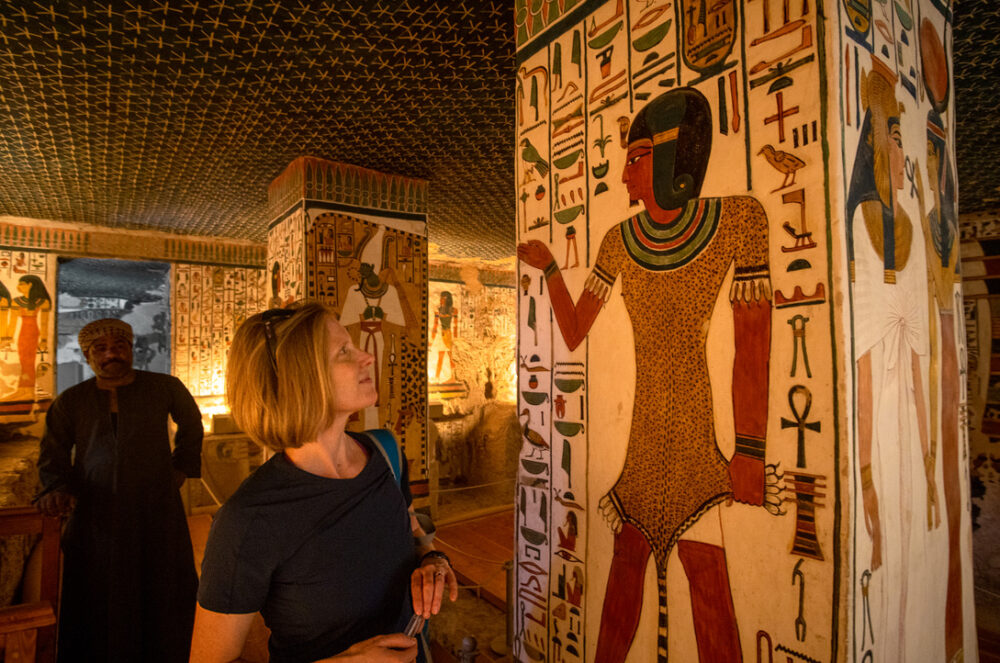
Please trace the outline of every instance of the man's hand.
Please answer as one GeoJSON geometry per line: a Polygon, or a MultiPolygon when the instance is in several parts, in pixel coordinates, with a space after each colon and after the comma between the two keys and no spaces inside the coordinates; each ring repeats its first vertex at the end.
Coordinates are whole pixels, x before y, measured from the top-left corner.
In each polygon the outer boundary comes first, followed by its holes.
{"type": "Polygon", "coordinates": [[[62,516],[67,515],[74,509],[76,502],[76,498],[67,492],[60,490],[54,490],[40,497],[37,504],[37,509],[47,516],[62,516]]]}
{"type": "Polygon", "coordinates": [[[517,248],[517,254],[519,259],[529,265],[538,269],[545,269],[554,259],[548,247],[539,240],[531,240],[526,243],[519,244],[517,248]]]}
{"type": "Polygon", "coordinates": [[[735,453],[730,461],[729,470],[733,491],[733,497],[736,501],[756,506],[763,505],[764,501],[765,471],[764,460],[750,457],[740,453],[735,453]]]}

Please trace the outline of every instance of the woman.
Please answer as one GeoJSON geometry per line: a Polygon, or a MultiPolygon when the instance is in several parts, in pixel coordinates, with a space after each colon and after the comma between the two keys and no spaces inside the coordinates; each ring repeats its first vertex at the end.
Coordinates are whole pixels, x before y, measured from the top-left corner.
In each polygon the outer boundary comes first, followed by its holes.
{"type": "Polygon", "coordinates": [[[351,414],[374,404],[377,394],[371,375],[372,356],[358,349],[331,310],[315,302],[292,309],[273,309],[249,318],[237,331],[231,348],[227,379],[227,394],[234,419],[253,440],[277,453],[242,484],[215,517],[204,557],[192,648],[192,662],[231,661],[240,655],[255,612],[260,611],[271,632],[269,647],[271,662],[334,660],[411,661],[418,659],[418,641],[401,633],[415,613],[427,618],[438,612],[446,587],[452,600],[457,599],[457,582],[446,556],[428,547],[415,548],[414,537],[424,535],[412,512],[404,461],[401,482],[397,482],[384,458],[368,437],[344,431],[351,414]]]}
{"type": "Polygon", "coordinates": [[[47,352],[46,333],[48,329],[48,316],[52,306],[50,297],[41,278],[36,275],[26,275],[19,278],[17,288],[21,295],[13,300],[20,319],[20,330],[18,335],[17,346],[21,369],[18,385],[17,398],[32,399],[35,394],[37,352],[47,352]]]}
{"type": "MultiPolygon", "coordinates": [[[[873,633],[888,644],[882,660],[892,661],[919,658],[912,646],[908,648],[907,611],[910,579],[916,579],[910,559],[927,540],[920,533],[920,510],[912,508],[920,500],[928,503],[931,516],[937,490],[934,472],[924,471],[933,461],[921,358],[929,353],[926,299],[915,295],[926,292],[927,275],[923,252],[913,250],[914,227],[900,194],[906,185],[904,141],[904,105],[897,100],[898,76],[874,55],[870,72],[860,78],[864,114],[847,199],[849,273],[853,297],[853,337],[856,377],[857,442],[862,513],[871,544],[870,557],[873,633]],[[855,233],[852,227],[863,222],[864,231],[855,233]]],[[[930,520],[927,529],[937,526],[930,520]]]]}
{"type": "Polygon", "coordinates": [[[10,325],[10,311],[12,302],[12,298],[10,292],[4,284],[0,281],[0,350],[9,348],[12,342],[12,330],[9,329],[10,325]]]}

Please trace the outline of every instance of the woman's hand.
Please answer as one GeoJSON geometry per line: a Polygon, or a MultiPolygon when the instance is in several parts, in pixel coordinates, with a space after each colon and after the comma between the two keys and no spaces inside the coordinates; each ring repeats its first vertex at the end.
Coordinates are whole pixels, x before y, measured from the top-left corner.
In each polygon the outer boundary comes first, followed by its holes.
{"type": "Polygon", "coordinates": [[[330,659],[323,659],[329,661],[356,661],[368,663],[409,663],[416,660],[418,651],[417,640],[400,633],[380,635],[354,644],[342,653],[330,659]]]}
{"type": "Polygon", "coordinates": [[[445,588],[448,587],[450,600],[455,601],[458,597],[458,586],[457,579],[448,561],[437,557],[428,557],[421,566],[414,570],[411,576],[411,590],[414,613],[422,616],[426,619],[439,612],[442,602],[445,588]]]}

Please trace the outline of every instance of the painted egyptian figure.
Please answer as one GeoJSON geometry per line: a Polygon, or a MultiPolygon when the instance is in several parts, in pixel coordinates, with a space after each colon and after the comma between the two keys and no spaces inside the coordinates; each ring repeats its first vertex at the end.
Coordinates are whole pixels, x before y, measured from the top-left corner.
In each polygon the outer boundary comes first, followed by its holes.
{"type": "Polygon", "coordinates": [[[928,529],[938,524],[934,473],[924,469],[933,465],[920,358],[928,353],[926,302],[912,294],[925,291],[926,283],[922,254],[911,251],[913,230],[909,216],[900,203],[899,192],[905,184],[905,160],[900,119],[905,108],[895,99],[896,75],[874,56],[871,71],[861,80],[862,104],[865,112],[848,194],[847,216],[850,264],[854,303],[854,344],[856,361],[858,457],[864,522],[871,539],[871,580],[881,588],[874,593],[881,598],[872,610],[877,622],[874,632],[899,638],[897,642],[884,646],[882,653],[906,661],[905,620],[908,590],[909,560],[917,520],[910,508],[926,490],[928,529]],[[867,231],[855,237],[850,230],[859,213],[867,231]]]}
{"type": "Polygon", "coordinates": [[[437,349],[437,361],[435,375],[435,382],[440,381],[444,357],[447,353],[449,365],[449,379],[455,380],[455,370],[452,352],[454,335],[458,332],[458,310],[453,304],[453,294],[449,291],[441,291],[439,305],[435,310],[430,342],[432,348],[440,325],[441,332],[441,342],[437,349]]]}
{"type": "Polygon", "coordinates": [[[17,390],[10,398],[14,400],[33,399],[35,394],[37,353],[48,351],[47,341],[48,317],[52,307],[51,299],[40,277],[33,275],[24,275],[18,280],[17,287],[20,295],[12,301],[20,321],[17,343],[17,347],[20,364],[20,373],[17,390]]]}
{"type": "MultiPolygon", "coordinates": [[[[929,294],[928,299],[930,335],[930,445],[924,460],[924,469],[929,485],[933,486],[936,464],[938,434],[941,444],[944,502],[948,537],[948,565],[945,610],[945,657],[947,661],[961,660],[963,644],[963,612],[961,566],[961,510],[962,492],[959,433],[960,385],[958,350],[956,334],[956,288],[960,281],[958,242],[957,180],[950,156],[947,127],[941,114],[948,108],[949,75],[944,45],[933,23],[925,18],[921,23],[920,39],[922,75],[932,108],[928,111],[926,126],[927,182],[931,196],[931,210],[926,211],[925,196],[919,168],[916,169],[918,199],[927,261],[929,294]]],[[[928,499],[928,528],[940,523],[940,510],[937,500],[928,499]]]]}
{"type": "MultiPolygon", "coordinates": [[[[637,113],[628,132],[626,163],[622,177],[632,201],[645,203],[645,210],[612,227],[602,240],[594,268],[578,301],[574,304],[548,247],[536,240],[518,246],[519,259],[545,272],[555,319],[570,350],[582,342],[620,277],[622,297],[634,330],[636,369],[635,399],[624,466],[617,481],[600,501],[600,510],[615,534],[614,551],[605,594],[595,660],[602,663],[624,660],[632,645],[640,617],[645,569],[651,554],[655,560],[659,587],[658,657],[667,657],[666,571],[668,558],[675,546],[689,583],[700,660],[742,660],[740,641],[723,546],[692,539],[688,529],[720,503],[732,499],[755,505],[764,504],[771,314],[767,218],[759,202],[751,197],[699,198],[711,148],[711,112],[704,95],[692,88],[679,88],[656,97],[637,113]],[[728,462],[717,445],[706,345],[708,324],[724,281],[731,270],[735,353],[732,380],[736,451],[728,462]]],[[[722,530],[716,514],[707,524],[722,530]]]]}
{"type": "Polygon", "coordinates": [[[0,281],[0,350],[8,349],[12,343],[12,335],[13,331],[10,324],[10,315],[12,302],[12,298],[9,289],[0,281]]]}

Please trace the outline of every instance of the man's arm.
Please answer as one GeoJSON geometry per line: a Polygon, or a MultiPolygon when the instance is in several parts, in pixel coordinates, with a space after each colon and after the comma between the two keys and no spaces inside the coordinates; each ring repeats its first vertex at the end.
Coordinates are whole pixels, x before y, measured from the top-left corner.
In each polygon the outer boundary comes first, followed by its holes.
{"type": "Polygon", "coordinates": [[[175,470],[183,473],[187,477],[192,478],[201,477],[201,459],[202,443],[204,431],[200,411],[196,403],[190,393],[180,380],[172,378],[172,390],[170,414],[177,426],[177,430],[174,441],[173,462],[175,470]]]}
{"type": "Polygon", "coordinates": [[[549,288],[549,299],[560,331],[568,348],[573,351],[583,341],[604,304],[615,278],[615,274],[609,274],[600,268],[605,248],[603,243],[593,272],[587,282],[587,286],[578,301],[574,303],[557,264],[547,246],[538,240],[532,240],[517,246],[517,253],[520,260],[531,266],[542,270],[549,288]]]}
{"type": "Polygon", "coordinates": [[[41,485],[41,490],[36,498],[40,510],[47,515],[61,515],[71,510],[75,502],[73,480],[72,453],[75,442],[72,422],[65,410],[61,399],[57,399],[46,414],[46,429],[40,444],[39,458],[37,463],[41,485]]]}
{"type": "Polygon", "coordinates": [[[735,351],[732,388],[735,435],[735,451],[730,463],[730,475],[733,487],[733,497],[738,501],[754,505],[762,505],[764,501],[765,477],[765,446],[767,430],[772,311],[766,215],[758,201],[753,201],[739,212],[746,215],[741,250],[736,256],[736,265],[730,297],[733,310],[735,351]]]}

